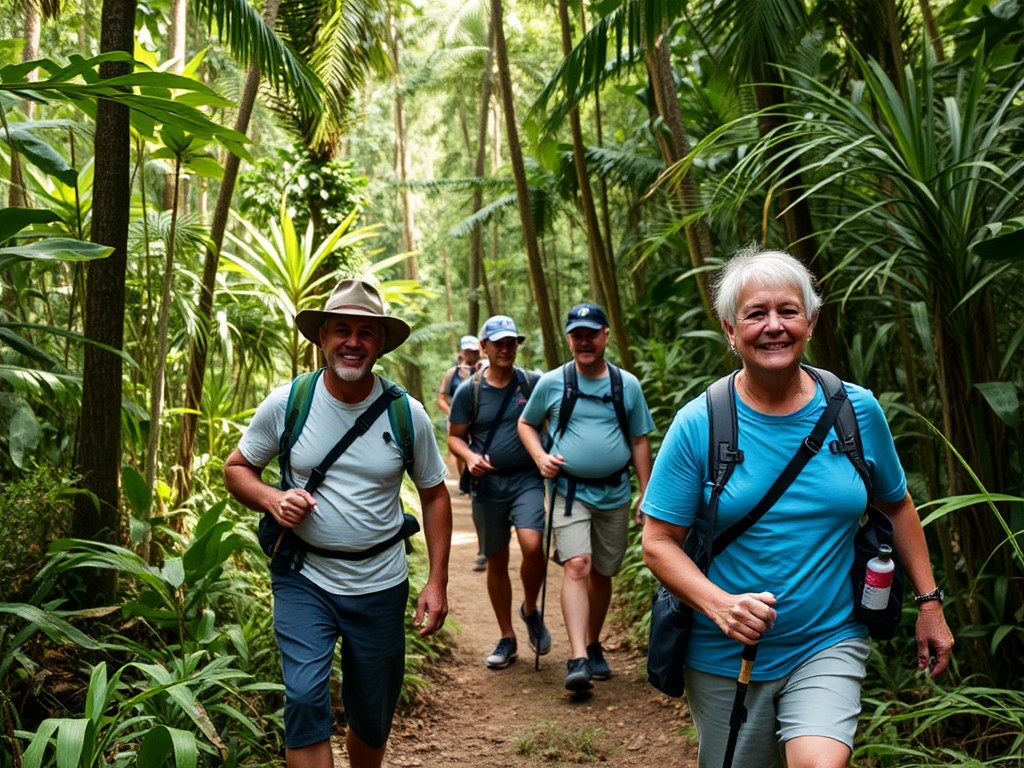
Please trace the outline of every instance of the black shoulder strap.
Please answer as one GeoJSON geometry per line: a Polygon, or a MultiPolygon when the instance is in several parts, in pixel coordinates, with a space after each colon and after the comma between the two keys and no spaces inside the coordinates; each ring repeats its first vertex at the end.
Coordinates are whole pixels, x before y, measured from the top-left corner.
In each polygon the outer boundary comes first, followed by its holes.
{"type": "Polygon", "coordinates": [[[579,395],[578,379],[574,361],[572,360],[563,365],[562,371],[563,375],[563,392],[559,410],[558,423],[556,429],[556,436],[562,436],[565,432],[579,395]]]}
{"type": "Polygon", "coordinates": [[[709,445],[708,460],[709,474],[713,487],[712,495],[720,494],[737,464],[743,461],[743,453],[738,448],[738,429],[734,391],[736,371],[713,382],[708,388],[705,394],[709,419],[709,445]]]}
{"type": "Polygon", "coordinates": [[[312,494],[323,480],[327,471],[355,440],[367,431],[377,419],[388,407],[391,402],[402,396],[402,390],[395,385],[391,385],[376,399],[369,406],[356,420],[354,424],[342,437],[328,453],[317,467],[311,471],[305,490],[312,494]]]}
{"type": "Polygon", "coordinates": [[[503,416],[515,392],[524,386],[525,382],[525,376],[521,369],[515,367],[515,378],[506,386],[504,396],[496,413],[495,418],[479,453],[486,454],[503,416]]]}
{"type": "Polygon", "coordinates": [[[631,439],[629,419],[625,409],[623,380],[621,370],[615,365],[608,361],[607,366],[608,366],[611,389],[612,402],[618,422],[627,446],[631,446],[631,439]]]}
{"type": "Polygon", "coordinates": [[[785,468],[753,510],[713,540],[713,552],[716,556],[733,541],[751,526],[773,506],[811,458],[819,452],[834,424],[841,408],[848,399],[845,388],[841,386],[829,396],[826,407],[811,432],[802,442],[800,446],[785,468]]]}
{"type": "MultiPolygon", "coordinates": [[[[838,439],[829,443],[830,451],[834,454],[845,453],[864,482],[868,493],[868,503],[873,503],[873,482],[870,471],[864,458],[863,447],[855,412],[848,397],[839,412],[835,426],[838,439]]],[[[844,386],[840,378],[830,371],[805,365],[804,369],[814,377],[822,387],[827,396],[844,386]]]]}

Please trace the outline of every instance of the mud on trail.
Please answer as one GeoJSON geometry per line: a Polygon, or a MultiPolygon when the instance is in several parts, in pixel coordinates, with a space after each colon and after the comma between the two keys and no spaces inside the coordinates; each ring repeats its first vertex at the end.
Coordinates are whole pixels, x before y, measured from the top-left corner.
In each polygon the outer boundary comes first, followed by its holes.
{"type": "MultiPolygon", "coordinates": [[[[552,635],[552,652],[540,658],[540,670],[536,672],[523,621],[514,616],[520,657],[506,670],[488,670],[483,662],[500,637],[486,591],[485,574],[471,570],[477,547],[468,497],[459,495],[456,485],[449,480],[455,519],[449,583],[449,629],[454,642],[453,655],[424,670],[431,684],[412,710],[397,714],[384,763],[388,768],[450,766],[466,768],[508,768],[540,766],[569,766],[596,762],[623,768],[689,768],[696,765],[696,748],[684,703],[657,693],[645,679],[643,659],[619,645],[620,630],[612,624],[602,640],[614,676],[608,681],[595,681],[591,694],[574,696],[564,689],[563,682],[569,651],[559,603],[561,568],[549,564],[546,621],[552,635]]],[[[510,567],[514,607],[522,601],[518,548],[513,539],[510,567]]],[[[336,741],[336,765],[345,766],[343,738],[336,741]]]]}

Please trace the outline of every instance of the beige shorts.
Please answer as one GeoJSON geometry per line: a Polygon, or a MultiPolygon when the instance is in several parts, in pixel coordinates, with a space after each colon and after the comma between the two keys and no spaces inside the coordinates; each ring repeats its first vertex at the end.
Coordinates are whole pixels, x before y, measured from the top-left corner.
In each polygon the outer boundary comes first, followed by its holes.
{"type": "Polygon", "coordinates": [[[555,501],[553,517],[553,529],[554,543],[558,558],[562,563],[577,556],[590,555],[593,570],[610,578],[616,574],[623,560],[628,540],[629,504],[609,509],[600,509],[589,506],[577,498],[573,502],[570,516],[565,516],[565,498],[559,494],[555,501]]]}

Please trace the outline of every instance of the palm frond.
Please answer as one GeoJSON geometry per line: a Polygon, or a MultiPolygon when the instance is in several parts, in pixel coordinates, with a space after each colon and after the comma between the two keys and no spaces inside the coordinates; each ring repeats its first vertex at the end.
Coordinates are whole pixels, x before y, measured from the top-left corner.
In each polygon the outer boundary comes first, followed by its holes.
{"type": "Polygon", "coordinates": [[[318,78],[294,52],[290,50],[266,23],[252,5],[245,0],[197,0],[194,8],[197,14],[219,37],[245,65],[257,67],[268,79],[275,89],[283,89],[292,94],[303,111],[312,114],[322,109],[320,93],[323,87],[318,78]]]}
{"type": "Polygon", "coordinates": [[[449,237],[453,238],[462,237],[469,234],[475,229],[506,215],[510,209],[514,212],[516,207],[516,197],[514,193],[502,197],[488,204],[472,215],[464,219],[449,230],[449,237]]]}

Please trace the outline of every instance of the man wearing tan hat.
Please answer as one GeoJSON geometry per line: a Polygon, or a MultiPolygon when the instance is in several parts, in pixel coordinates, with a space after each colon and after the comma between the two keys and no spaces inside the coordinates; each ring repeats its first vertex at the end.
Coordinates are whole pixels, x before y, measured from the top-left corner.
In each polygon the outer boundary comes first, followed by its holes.
{"type": "Polygon", "coordinates": [[[247,507],[264,513],[267,524],[293,534],[295,554],[272,562],[275,634],[281,653],[285,695],[284,725],[288,768],[327,768],[332,767],[330,673],[337,638],[342,638],[342,699],[348,722],[346,741],[350,767],[373,768],[381,766],[404,673],[405,646],[404,621],[409,588],[406,558],[401,543],[405,520],[399,496],[404,471],[408,468],[419,493],[429,562],[428,582],[418,597],[414,620],[422,637],[441,629],[448,611],[446,591],[452,522],[450,498],[444,482],[445,470],[428,417],[421,403],[408,398],[411,436],[400,436],[376,404],[399,394],[371,371],[379,357],[403,344],[411,330],[404,320],[385,314],[382,298],[370,284],[346,279],[337,284],[323,311],[302,310],[295,320],[301,334],[323,350],[327,365],[314,384],[307,417],[289,450],[281,489],[262,481],[263,468],[282,452],[282,436],[289,434],[291,384],[275,389],[258,408],[245,434],[225,463],[225,486],[247,507]],[[335,462],[327,463],[334,449],[354,435],[335,462]],[[403,456],[401,443],[409,443],[410,457],[403,456]]]}

